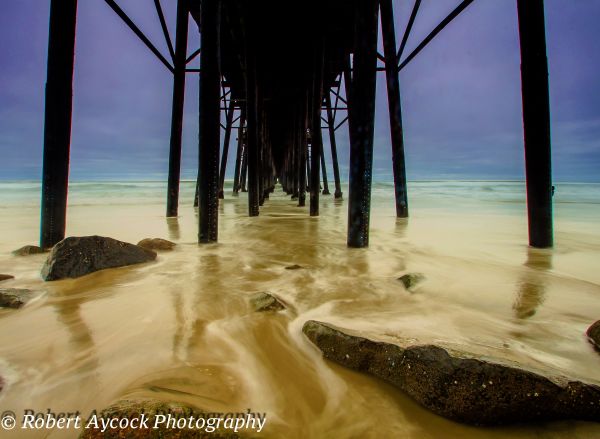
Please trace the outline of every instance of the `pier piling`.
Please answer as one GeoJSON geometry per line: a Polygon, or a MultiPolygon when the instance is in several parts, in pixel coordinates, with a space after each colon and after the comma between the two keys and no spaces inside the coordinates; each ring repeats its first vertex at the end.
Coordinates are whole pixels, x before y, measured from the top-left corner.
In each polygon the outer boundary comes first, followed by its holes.
{"type": "Polygon", "coordinates": [[[533,247],[544,248],[553,246],[552,193],[550,118],[548,71],[544,17],[544,0],[517,0],[521,57],[521,74],[524,136],[529,236],[529,244],[533,247]]]}
{"type": "Polygon", "coordinates": [[[188,20],[189,10],[186,0],[178,0],[177,5],[176,38],[176,44],[174,56],[174,70],[171,129],[170,142],[167,206],[166,217],[176,217],[178,213],[181,160],[182,136],[184,104],[187,49],[188,29],[188,20]]]}
{"type": "Polygon", "coordinates": [[[328,125],[330,144],[332,159],[332,164],[334,175],[335,188],[334,197],[336,199],[341,199],[343,195],[341,190],[341,186],[339,168],[337,152],[337,144],[335,134],[335,129],[332,109],[331,106],[331,97],[329,92],[325,94],[328,125]]]}
{"type": "Polygon", "coordinates": [[[72,103],[72,91],[77,8],[77,0],[52,0],[50,6],[50,19],[45,110],[43,165],[41,213],[40,244],[41,248],[49,248],[65,238],[71,131],[72,103]]]}
{"type": "Polygon", "coordinates": [[[395,192],[396,214],[398,218],[408,218],[408,209],[403,132],[399,80],[398,76],[396,44],[392,0],[380,0],[381,27],[384,50],[386,79],[392,151],[392,157],[395,192]]]}
{"type": "Polygon", "coordinates": [[[260,145],[259,132],[259,114],[254,53],[251,52],[252,44],[248,42],[247,51],[246,91],[247,107],[247,154],[246,167],[247,179],[248,201],[249,216],[258,216],[259,214],[259,162],[260,145]]]}
{"type": "MultiPolygon", "coordinates": [[[[114,0],[103,0],[173,76],[173,84],[166,216],[178,216],[182,150],[182,134],[186,73],[199,73],[199,155],[194,202],[199,208],[199,243],[217,242],[219,199],[224,197],[224,184],[232,130],[239,120],[233,187],[233,193],[248,192],[248,216],[257,216],[278,182],[299,207],[306,206],[306,191],[310,193],[310,216],[318,216],[320,195],[329,193],[322,129],[328,128],[336,200],[342,198],[336,131],[347,121],[350,147],[347,246],[368,247],[369,232],[377,71],[385,71],[386,77],[395,194],[396,216],[403,219],[409,215],[399,72],[410,64],[445,29],[475,1],[463,0],[407,55],[403,54],[423,1],[415,0],[398,49],[392,0],[310,0],[288,3],[283,7],[275,0],[248,2],[241,0],[177,0],[176,39],[173,45],[160,0],[153,0],[169,55],[163,54],[114,0]],[[201,48],[187,55],[190,14],[200,30],[201,48]],[[383,55],[377,52],[379,19],[382,33],[383,55]],[[201,68],[186,68],[199,55],[201,68]],[[220,161],[220,127],[224,128],[222,156],[220,161]],[[336,122],[339,111],[347,111],[346,117],[336,122]],[[221,126],[221,110],[225,110],[225,123],[221,126]],[[343,80],[345,95],[340,94],[343,80]],[[386,67],[377,67],[379,59],[386,67]]],[[[524,145],[530,246],[543,248],[553,246],[550,114],[543,0],[517,0],[521,69],[524,145]]],[[[49,248],[65,237],[71,127],[72,97],[77,0],[51,0],[46,90],[40,246],[49,248]]]]}
{"type": "Polygon", "coordinates": [[[323,85],[323,59],[324,53],[323,40],[318,40],[315,44],[314,69],[315,73],[313,77],[312,86],[311,112],[312,116],[311,121],[311,154],[310,193],[310,216],[319,216],[320,170],[322,150],[321,109],[322,105],[323,85]]]}
{"type": "Polygon", "coordinates": [[[243,148],[244,146],[243,141],[243,137],[245,121],[245,110],[243,106],[240,112],[240,114],[238,133],[236,159],[234,172],[233,193],[238,194],[240,189],[241,165],[243,148]]]}
{"type": "Polygon", "coordinates": [[[357,22],[356,27],[358,37],[355,42],[352,79],[349,85],[350,93],[350,98],[348,103],[350,128],[350,168],[347,243],[349,247],[367,247],[369,243],[369,229],[374,127],[376,84],[378,17],[378,2],[374,0],[364,0],[357,6],[356,17],[357,22]]]}
{"type": "Polygon", "coordinates": [[[235,108],[235,103],[233,99],[230,99],[229,106],[227,110],[226,117],[226,122],[222,153],[220,170],[219,177],[219,198],[222,199],[224,198],[224,187],[225,175],[227,163],[229,147],[232,129],[234,112],[235,108]]]}
{"type": "Polygon", "coordinates": [[[201,67],[200,76],[199,131],[199,171],[200,177],[199,198],[199,243],[206,243],[216,242],[218,237],[218,214],[220,127],[220,88],[221,80],[219,60],[220,0],[202,0],[201,19],[202,24],[200,61],[201,67]]]}

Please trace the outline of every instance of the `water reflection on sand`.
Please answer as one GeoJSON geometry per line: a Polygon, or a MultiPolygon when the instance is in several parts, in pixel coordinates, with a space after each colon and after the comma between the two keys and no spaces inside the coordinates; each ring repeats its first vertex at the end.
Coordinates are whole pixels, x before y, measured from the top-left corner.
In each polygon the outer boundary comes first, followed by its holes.
{"type": "MultiPolygon", "coordinates": [[[[585,268],[588,258],[599,260],[600,234],[580,225],[558,222],[555,251],[540,251],[526,248],[524,217],[472,211],[452,212],[432,206],[414,207],[410,220],[396,220],[392,199],[375,192],[370,249],[346,248],[346,203],[322,195],[321,217],[313,218],[278,191],[270,196],[257,218],[248,218],[245,193],[233,198],[226,192],[220,219],[220,242],[212,245],[197,246],[197,214],[190,203],[182,205],[179,218],[164,219],[162,203],[109,207],[102,205],[73,207],[70,213],[69,235],[103,234],[135,243],[144,237],[164,237],[179,243],[174,251],[161,253],[155,263],[100,272],[80,279],[44,284],[38,274],[44,256],[19,259],[7,256],[14,243],[1,243],[0,271],[16,273],[19,286],[46,291],[45,297],[18,312],[0,312],[0,356],[12,372],[7,376],[10,385],[1,396],[2,405],[18,412],[26,408],[85,411],[106,406],[121,398],[149,398],[181,401],[209,411],[265,411],[268,415],[265,437],[314,438],[396,437],[419,438],[457,437],[464,438],[586,438],[600,435],[600,424],[568,422],[484,430],[457,424],[431,414],[388,385],[327,362],[299,331],[304,321],[312,318],[385,338],[431,342],[515,361],[600,384],[600,359],[582,335],[586,327],[599,316],[600,274],[585,268]],[[280,313],[253,313],[248,303],[249,295],[266,290],[287,302],[290,308],[280,313]],[[409,293],[396,279],[407,272],[423,272],[425,281],[409,293]],[[284,269],[293,263],[304,267],[297,270],[284,269]]],[[[28,212],[11,209],[14,222],[35,236],[37,225],[28,212]]],[[[55,430],[49,437],[73,437],[55,430]]]]}

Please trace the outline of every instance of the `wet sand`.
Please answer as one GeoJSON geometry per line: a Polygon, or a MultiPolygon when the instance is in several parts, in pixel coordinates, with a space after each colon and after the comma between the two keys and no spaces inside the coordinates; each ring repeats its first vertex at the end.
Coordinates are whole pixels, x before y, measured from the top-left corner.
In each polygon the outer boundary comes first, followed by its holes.
{"type": "MultiPolygon", "coordinates": [[[[258,411],[268,413],[263,437],[310,438],[400,437],[413,438],[600,438],[600,423],[564,422],[500,428],[478,428],[461,425],[433,415],[390,386],[327,362],[301,333],[302,324],[310,318],[390,339],[399,338],[433,343],[499,358],[600,385],[600,357],[584,337],[585,328],[600,317],[600,232],[597,228],[597,205],[557,206],[555,250],[538,251],[527,248],[525,207],[519,199],[506,206],[492,196],[488,204],[462,196],[452,201],[424,186],[414,189],[410,221],[395,219],[391,187],[385,186],[374,190],[370,249],[349,249],[345,246],[347,204],[322,196],[321,217],[311,218],[278,190],[265,204],[258,218],[247,218],[246,195],[228,196],[221,207],[219,244],[197,246],[197,215],[187,197],[193,187],[184,187],[180,218],[165,220],[161,186],[148,186],[149,197],[123,190],[89,199],[89,192],[71,193],[67,235],[99,234],[135,243],[145,237],[163,237],[179,244],[173,252],[160,252],[157,262],[99,272],[79,279],[44,283],[38,275],[46,255],[13,258],[9,251],[38,239],[38,209],[35,203],[19,205],[9,201],[2,203],[0,255],[0,272],[17,276],[0,287],[30,288],[44,293],[20,311],[0,311],[0,372],[9,384],[0,395],[1,407],[19,413],[26,409],[87,412],[103,408],[120,399],[142,397],[183,402],[208,411],[258,411]],[[247,299],[258,291],[270,291],[291,306],[281,313],[253,313],[247,299]],[[410,294],[396,278],[407,272],[422,272],[427,278],[410,294]],[[285,267],[295,263],[305,268],[286,271],[285,267]]],[[[0,432],[1,437],[47,437],[48,432],[0,432]]],[[[73,433],[54,431],[48,437],[74,437],[73,433]]]]}

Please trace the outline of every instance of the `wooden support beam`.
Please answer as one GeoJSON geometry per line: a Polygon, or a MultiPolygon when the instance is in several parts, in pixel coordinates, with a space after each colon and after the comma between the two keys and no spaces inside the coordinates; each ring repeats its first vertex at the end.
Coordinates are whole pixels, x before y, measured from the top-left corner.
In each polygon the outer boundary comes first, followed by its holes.
{"type": "Polygon", "coordinates": [[[549,90],[543,0],[517,0],[521,57],[522,95],[527,195],[529,234],[529,244],[533,247],[543,248],[552,247],[553,243],[552,193],[551,148],[549,90]]]}
{"type": "Polygon", "coordinates": [[[65,238],[69,167],[72,107],[72,90],[77,7],[77,0],[51,0],[50,17],[45,111],[43,166],[41,212],[40,243],[41,248],[49,248],[65,238]]]}
{"type": "Polygon", "coordinates": [[[408,217],[408,206],[403,133],[401,104],[399,80],[396,65],[396,44],[392,0],[380,0],[381,22],[382,36],[385,56],[386,78],[392,150],[392,154],[395,192],[396,214],[398,218],[404,218],[408,217]]]}
{"type": "Polygon", "coordinates": [[[356,37],[353,61],[353,73],[350,88],[349,108],[351,137],[350,160],[348,228],[347,243],[349,247],[367,247],[369,243],[369,229],[374,127],[376,87],[377,56],[378,12],[378,0],[360,0],[356,17],[356,37]]]}
{"type": "Polygon", "coordinates": [[[331,98],[329,93],[326,93],[326,99],[327,115],[330,143],[332,158],[332,162],[334,174],[335,190],[334,195],[335,199],[341,199],[343,195],[341,188],[339,168],[338,164],[337,149],[333,117],[331,105],[331,98]]]}
{"type": "Polygon", "coordinates": [[[184,106],[187,44],[188,36],[188,6],[186,0],[178,0],[177,7],[176,34],[176,44],[174,60],[174,75],[172,105],[172,112],[170,142],[169,167],[166,217],[177,217],[178,211],[181,159],[182,135],[184,106]]]}
{"type": "Polygon", "coordinates": [[[224,139],[223,144],[223,151],[221,159],[220,173],[219,182],[219,198],[222,199],[224,198],[224,184],[229,147],[230,141],[233,122],[234,108],[234,100],[230,99],[229,103],[229,107],[226,113],[226,123],[224,139]]]}
{"type": "Polygon", "coordinates": [[[199,162],[200,176],[199,199],[199,243],[205,243],[217,242],[218,237],[218,213],[220,126],[220,86],[221,80],[219,60],[220,43],[219,39],[220,27],[220,0],[203,0],[201,10],[201,20],[202,24],[201,39],[202,51],[200,55],[201,70],[200,75],[199,136],[199,162]]]}

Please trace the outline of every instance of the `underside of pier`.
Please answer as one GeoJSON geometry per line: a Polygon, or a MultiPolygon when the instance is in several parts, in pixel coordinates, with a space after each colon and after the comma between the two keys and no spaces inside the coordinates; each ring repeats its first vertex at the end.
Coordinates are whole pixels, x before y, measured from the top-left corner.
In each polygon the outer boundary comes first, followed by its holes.
{"type": "MultiPolygon", "coordinates": [[[[178,215],[184,89],[189,72],[199,74],[199,161],[195,203],[199,208],[199,243],[210,243],[218,240],[218,204],[224,196],[223,188],[232,129],[238,129],[233,192],[248,191],[248,214],[255,217],[277,184],[301,206],[309,205],[310,216],[319,216],[319,197],[329,193],[322,133],[328,134],[336,198],[342,198],[335,132],[342,126],[348,126],[350,145],[347,245],[351,247],[368,247],[377,71],[385,72],[389,108],[391,152],[394,173],[396,214],[403,219],[408,213],[399,72],[449,23],[474,1],[464,0],[409,54],[402,59],[403,51],[422,1],[416,0],[398,49],[392,0],[307,0],[300,2],[225,0],[178,0],[175,42],[171,41],[159,0],[153,0],[170,51],[170,60],[161,54],[114,0],[104,0],[174,76],[167,204],[167,216],[178,215]],[[188,56],[189,14],[200,30],[201,48],[188,56]],[[201,69],[191,69],[186,66],[199,55],[201,69]],[[384,54],[377,52],[380,32],[384,54]]],[[[41,246],[51,247],[65,236],[71,117],[72,80],[77,0],[51,0],[42,209],[41,246]]],[[[549,108],[543,0],[517,0],[522,60],[522,78],[530,244],[537,247],[552,246],[552,229],[549,108]]]]}

